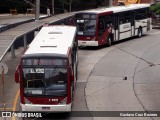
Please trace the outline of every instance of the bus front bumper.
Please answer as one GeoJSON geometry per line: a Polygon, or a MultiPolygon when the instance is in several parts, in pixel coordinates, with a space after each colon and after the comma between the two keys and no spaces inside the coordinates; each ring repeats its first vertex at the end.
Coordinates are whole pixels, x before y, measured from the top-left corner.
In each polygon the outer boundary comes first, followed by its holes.
{"type": "Polygon", "coordinates": [[[64,105],[47,105],[33,104],[20,104],[22,109],[22,111],[31,111],[42,112],[46,112],[44,111],[49,112],[47,111],[54,112],[71,112],[71,102],[70,104],[64,105]]]}
{"type": "Polygon", "coordinates": [[[78,46],[98,46],[98,41],[86,41],[78,40],[78,46]]]}

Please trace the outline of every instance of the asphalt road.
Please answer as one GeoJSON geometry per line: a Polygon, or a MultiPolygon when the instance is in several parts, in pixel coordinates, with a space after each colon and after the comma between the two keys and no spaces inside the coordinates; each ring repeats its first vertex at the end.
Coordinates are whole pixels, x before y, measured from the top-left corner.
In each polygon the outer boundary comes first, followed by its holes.
{"type": "MultiPolygon", "coordinates": [[[[73,111],[160,111],[160,103],[159,105],[160,97],[160,73],[159,75],[160,67],[160,53],[159,55],[160,47],[160,40],[159,38],[160,34],[160,30],[153,30],[141,38],[136,38],[128,39],[125,41],[116,43],[110,47],[105,47],[92,48],[94,47],[81,48],[79,51],[79,57],[78,80],[76,84],[76,89],[74,97],[73,106],[73,111]]],[[[60,117],[55,116],[55,114],[50,114],[45,116],[47,120],[52,119],[75,120],[159,120],[160,118],[156,117],[103,117],[101,116],[95,117],[94,113],[92,113],[87,117],[81,117],[81,113],[77,114],[77,117],[71,117],[75,112],[70,113],[72,114],[60,114],[60,117]]],[[[12,109],[15,107],[14,103],[16,94],[19,86],[15,84],[13,78],[14,68],[19,59],[17,58],[10,60],[6,58],[6,62],[9,66],[11,71],[9,73],[6,78],[9,81],[6,86],[6,101],[12,105],[10,106],[6,106],[12,109]]],[[[19,110],[19,106],[17,103],[16,110],[19,110]]],[[[21,52],[18,51],[17,53],[19,56],[21,52]]],[[[0,98],[3,98],[2,94],[0,94],[0,98]]],[[[3,99],[0,99],[1,104],[3,99]]]]}
{"type": "MultiPolygon", "coordinates": [[[[86,99],[88,107],[90,111],[148,111],[160,111],[160,103],[159,105],[160,97],[159,91],[160,89],[159,85],[160,81],[159,69],[160,55],[158,54],[160,47],[160,43],[159,38],[160,32],[154,30],[141,38],[135,39],[129,39],[128,41],[117,44],[111,47],[114,48],[110,52],[105,54],[94,67],[92,70],[87,82],[86,89],[86,95],[89,95],[86,99]]],[[[128,120],[129,118],[122,118],[94,118],[94,120],[128,120]]],[[[154,118],[148,117],[146,118],[130,118],[132,120],[156,120],[160,119],[160,118],[154,118]]]]}

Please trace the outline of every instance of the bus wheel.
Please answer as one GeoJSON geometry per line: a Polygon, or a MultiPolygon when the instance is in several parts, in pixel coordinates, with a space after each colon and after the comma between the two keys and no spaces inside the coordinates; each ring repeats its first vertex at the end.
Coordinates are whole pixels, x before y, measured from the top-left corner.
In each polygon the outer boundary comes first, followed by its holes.
{"type": "Polygon", "coordinates": [[[138,36],[139,38],[142,37],[143,33],[142,29],[143,28],[139,27],[138,32],[138,36]]]}
{"type": "Polygon", "coordinates": [[[107,39],[107,45],[108,47],[112,45],[112,40],[111,36],[108,36],[107,39]]]}

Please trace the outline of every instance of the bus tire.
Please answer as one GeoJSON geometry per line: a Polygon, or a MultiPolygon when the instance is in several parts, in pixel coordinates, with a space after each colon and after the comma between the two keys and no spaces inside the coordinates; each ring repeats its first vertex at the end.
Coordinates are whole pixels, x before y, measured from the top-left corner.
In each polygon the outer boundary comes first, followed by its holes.
{"type": "Polygon", "coordinates": [[[107,45],[108,47],[112,45],[112,38],[110,34],[107,38],[107,45]]]}
{"type": "Polygon", "coordinates": [[[138,36],[139,38],[142,37],[143,34],[142,27],[139,27],[138,32],[138,36]]]}

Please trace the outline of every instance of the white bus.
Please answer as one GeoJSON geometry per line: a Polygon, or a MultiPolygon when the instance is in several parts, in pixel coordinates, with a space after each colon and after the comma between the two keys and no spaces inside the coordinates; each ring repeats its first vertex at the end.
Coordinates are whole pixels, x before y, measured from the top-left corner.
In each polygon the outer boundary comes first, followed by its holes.
{"type": "Polygon", "coordinates": [[[77,55],[78,51],[78,45],[75,39],[76,33],[76,27],[70,26],[64,26],[57,25],[53,26],[46,26],[42,28],[35,38],[30,44],[28,49],[22,57],[20,64],[17,68],[15,74],[15,81],[20,83],[20,104],[22,108],[22,111],[36,111],[43,112],[47,111],[54,112],[67,112],[71,111],[72,100],[74,87],[75,86],[75,82],[77,78],[77,73],[78,59],[77,55]]]}
{"type": "Polygon", "coordinates": [[[76,39],[78,40],[78,45],[81,46],[97,46],[106,44],[111,45],[112,42],[117,41],[131,37],[135,36],[139,36],[140,37],[146,32],[152,29],[151,22],[151,18],[149,15],[149,9],[150,5],[148,4],[131,4],[133,5],[123,6],[118,6],[106,8],[101,8],[92,10],[88,10],[81,12],[75,14],[76,23],[77,29],[77,35],[76,39]]]}

